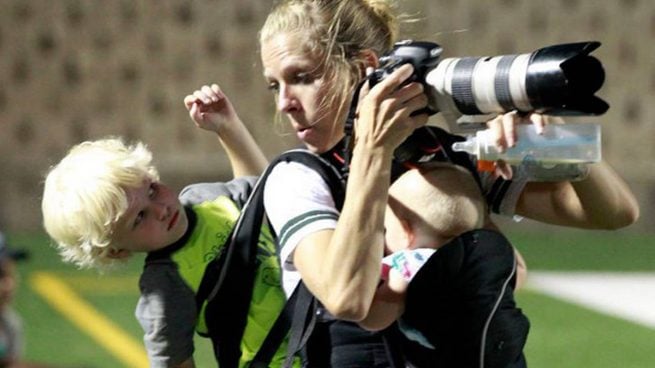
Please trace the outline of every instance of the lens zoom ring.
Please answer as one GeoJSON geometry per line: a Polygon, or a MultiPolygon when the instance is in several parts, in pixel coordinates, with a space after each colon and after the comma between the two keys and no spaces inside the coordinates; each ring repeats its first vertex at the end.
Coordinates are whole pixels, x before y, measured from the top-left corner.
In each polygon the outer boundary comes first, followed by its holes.
{"type": "Polygon", "coordinates": [[[472,80],[475,67],[479,58],[471,57],[465,57],[458,60],[453,70],[453,75],[451,83],[452,91],[452,97],[459,111],[464,114],[469,115],[474,115],[482,113],[477,107],[475,101],[472,88],[472,80]]]}
{"type": "Polygon", "coordinates": [[[502,56],[496,67],[496,70],[494,78],[494,88],[495,94],[498,104],[502,107],[504,111],[510,111],[516,108],[512,99],[510,85],[510,73],[511,67],[516,55],[506,55],[502,56]]]}

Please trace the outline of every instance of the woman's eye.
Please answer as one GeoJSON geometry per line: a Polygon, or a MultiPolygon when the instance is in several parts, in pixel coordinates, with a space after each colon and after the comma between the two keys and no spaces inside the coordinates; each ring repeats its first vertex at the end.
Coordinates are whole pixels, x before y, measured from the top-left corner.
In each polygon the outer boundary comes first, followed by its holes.
{"type": "Polygon", "coordinates": [[[275,93],[277,93],[279,90],[279,84],[277,83],[269,83],[267,87],[268,89],[269,90],[275,93]]]}
{"type": "Polygon", "coordinates": [[[296,83],[303,84],[307,84],[312,82],[313,80],[312,74],[303,72],[304,73],[298,73],[294,76],[294,80],[296,83]]]}

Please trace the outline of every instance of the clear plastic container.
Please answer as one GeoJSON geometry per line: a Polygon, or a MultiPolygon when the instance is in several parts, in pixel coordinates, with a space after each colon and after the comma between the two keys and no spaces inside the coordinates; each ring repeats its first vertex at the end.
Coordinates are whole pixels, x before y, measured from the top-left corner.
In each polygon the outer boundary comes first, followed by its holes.
{"type": "Polygon", "coordinates": [[[518,165],[525,161],[534,162],[545,168],[561,164],[581,164],[599,162],[601,158],[601,125],[590,123],[582,124],[551,124],[545,126],[543,134],[537,134],[534,125],[517,125],[517,140],[516,145],[501,153],[488,138],[488,131],[484,130],[478,132],[464,141],[454,143],[452,147],[454,151],[466,152],[476,156],[480,163],[501,160],[513,165],[518,165]]]}

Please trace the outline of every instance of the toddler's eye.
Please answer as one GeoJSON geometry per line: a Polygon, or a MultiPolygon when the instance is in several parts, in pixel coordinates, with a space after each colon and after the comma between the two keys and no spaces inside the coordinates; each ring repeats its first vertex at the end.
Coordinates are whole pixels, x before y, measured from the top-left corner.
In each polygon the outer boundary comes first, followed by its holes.
{"type": "Polygon", "coordinates": [[[136,228],[143,220],[145,216],[145,211],[140,211],[137,215],[134,221],[134,223],[133,227],[136,228]]]}
{"type": "Polygon", "coordinates": [[[148,197],[151,199],[155,197],[157,193],[158,188],[157,183],[151,183],[151,184],[148,189],[148,197]]]}

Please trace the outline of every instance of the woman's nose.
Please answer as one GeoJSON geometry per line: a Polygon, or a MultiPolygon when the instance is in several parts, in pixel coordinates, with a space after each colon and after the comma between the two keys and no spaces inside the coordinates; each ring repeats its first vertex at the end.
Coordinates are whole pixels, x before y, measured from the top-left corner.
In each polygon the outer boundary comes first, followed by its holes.
{"type": "Polygon", "coordinates": [[[297,109],[299,105],[297,100],[292,92],[288,86],[281,85],[279,91],[277,104],[279,112],[287,113],[293,111],[297,109]]]}

